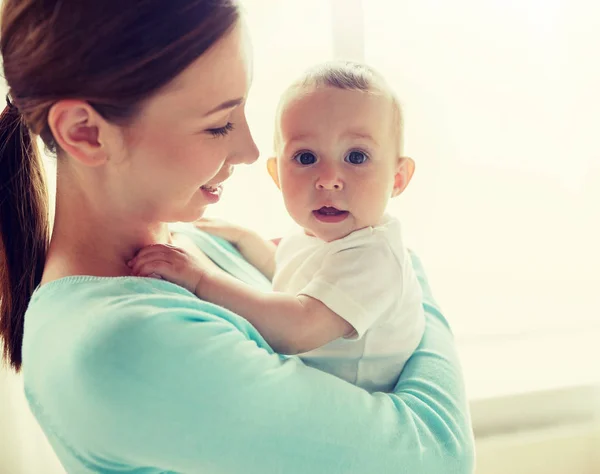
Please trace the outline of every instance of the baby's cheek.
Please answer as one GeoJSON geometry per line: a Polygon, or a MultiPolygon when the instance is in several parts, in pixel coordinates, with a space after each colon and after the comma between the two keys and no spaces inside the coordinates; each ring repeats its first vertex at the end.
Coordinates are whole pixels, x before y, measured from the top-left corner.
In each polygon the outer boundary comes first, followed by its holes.
{"type": "Polygon", "coordinates": [[[310,190],[306,181],[306,178],[299,174],[283,171],[280,177],[281,192],[282,192],[285,198],[292,198],[301,199],[308,195],[310,190]]]}
{"type": "Polygon", "coordinates": [[[387,205],[391,191],[388,193],[388,188],[384,183],[372,181],[365,181],[363,185],[356,188],[352,195],[351,199],[362,217],[366,219],[371,219],[383,213],[387,205]]]}

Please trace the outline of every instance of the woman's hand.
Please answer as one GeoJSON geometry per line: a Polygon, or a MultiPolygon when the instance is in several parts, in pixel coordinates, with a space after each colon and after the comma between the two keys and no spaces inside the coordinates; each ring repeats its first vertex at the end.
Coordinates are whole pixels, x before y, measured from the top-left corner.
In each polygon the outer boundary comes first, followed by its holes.
{"type": "Polygon", "coordinates": [[[176,284],[194,293],[203,279],[210,273],[210,268],[204,264],[200,259],[195,258],[192,254],[181,248],[167,244],[154,244],[146,247],[140,250],[134,258],[127,263],[130,268],[133,276],[154,277],[159,277],[176,284]]]}

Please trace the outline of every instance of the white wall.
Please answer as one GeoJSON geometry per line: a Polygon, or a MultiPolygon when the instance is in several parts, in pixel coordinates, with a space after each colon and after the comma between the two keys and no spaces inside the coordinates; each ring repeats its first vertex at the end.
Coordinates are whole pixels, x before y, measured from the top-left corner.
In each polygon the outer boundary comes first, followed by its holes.
{"type": "Polygon", "coordinates": [[[35,420],[28,407],[23,393],[22,378],[9,371],[4,367],[0,367],[0,474],[65,474],[39,426],[35,420]]]}

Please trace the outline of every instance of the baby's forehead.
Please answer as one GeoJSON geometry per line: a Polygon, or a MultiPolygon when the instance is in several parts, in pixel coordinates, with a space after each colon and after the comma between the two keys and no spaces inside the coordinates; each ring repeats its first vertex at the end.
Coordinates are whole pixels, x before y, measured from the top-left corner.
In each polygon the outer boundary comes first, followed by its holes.
{"type": "Polygon", "coordinates": [[[275,150],[283,152],[283,147],[293,147],[301,143],[305,146],[328,146],[333,143],[345,144],[360,142],[367,146],[372,145],[383,150],[392,147],[397,149],[397,132],[390,98],[382,94],[369,94],[363,91],[333,90],[326,91],[320,90],[293,94],[283,106],[275,137],[275,150]]]}
{"type": "Polygon", "coordinates": [[[280,126],[284,123],[289,126],[290,121],[294,122],[313,119],[317,114],[347,120],[349,115],[357,121],[377,119],[379,122],[393,120],[395,110],[393,97],[384,90],[371,90],[365,91],[361,90],[343,89],[327,86],[314,86],[308,87],[304,86],[290,90],[280,102],[277,115],[277,125],[280,126]]]}
{"type": "MultiPolygon", "coordinates": [[[[362,123],[366,125],[366,129],[372,130],[373,123],[369,122],[374,116],[378,130],[371,133],[377,135],[385,134],[389,137],[380,137],[386,142],[390,137],[401,155],[403,147],[403,120],[401,106],[394,93],[389,88],[385,82],[373,81],[366,87],[339,87],[329,84],[310,82],[298,82],[290,86],[281,96],[277,110],[275,123],[274,146],[276,151],[281,149],[283,141],[287,142],[291,135],[302,134],[303,130],[297,130],[307,128],[309,132],[315,128],[311,126],[312,119],[315,115],[341,118],[346,123],[343,112],[357,118],[356,123],[358,129],[362,123]],[[344,111],[338,114],[330,112],[337,109],[344,111]],[[367,111],[365,117],[361,117],[361,111],[367,111]]],[[[336,118],[332,118],[332,122],[327,122],[326,129],[334,128],[336,118]]]]}
{"type": "Polygon", "coordinates": [[[386,104],[392,104],[394,100],[393,94],[388,90],[382,87],[373,87],[366,90],[342,88],[326,85],[296,85],[287,89],[285,93],[281,96],[279,104],[279,109],[285,111],[291,106],[306,102],[313,101],[329,102],[335,104],[336,101],[344,101],[348,96],[352,96],[356,98],[362,97],[367,98],[371,97],[384,99],[386,104]]]}

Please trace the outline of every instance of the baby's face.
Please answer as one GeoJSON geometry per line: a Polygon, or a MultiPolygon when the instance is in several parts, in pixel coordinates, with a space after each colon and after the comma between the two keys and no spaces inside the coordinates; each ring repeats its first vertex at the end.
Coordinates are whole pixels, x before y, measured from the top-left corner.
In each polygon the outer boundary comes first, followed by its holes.
{"type": "Polygon", "coordinates": [[[287,101],[281,112],[279,128],[280,136],[277,167],[280,187],[282,191],[286,207],[291,217],[309,233],[325,241],[332,241],[343,237],[356,230],[377,224],[383,215],[388,201],[395,187],[399,164],[397,134],[394,125],[394,113],[391,99],[383,94],[326,87],[319,87],[302,90],[287,101]]]}

